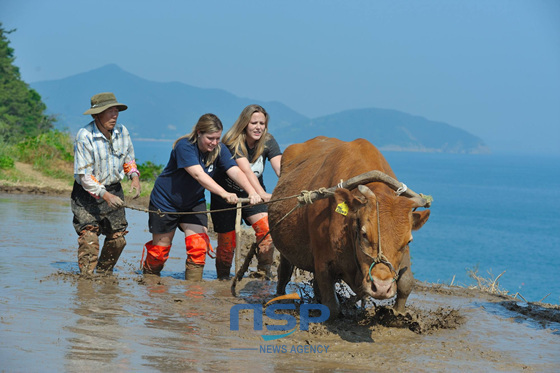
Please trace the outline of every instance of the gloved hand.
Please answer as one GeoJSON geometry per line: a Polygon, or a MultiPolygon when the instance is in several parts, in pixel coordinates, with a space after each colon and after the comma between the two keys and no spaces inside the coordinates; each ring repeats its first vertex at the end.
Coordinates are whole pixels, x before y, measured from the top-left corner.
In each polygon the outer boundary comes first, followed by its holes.
{"type": "Polygon", "coordinates": [[[103,196],[103,198],[111,208],[116,209],[122,207],[124,204],[123,200],[119,197],[108,192],[106,192],[103,196]]]}

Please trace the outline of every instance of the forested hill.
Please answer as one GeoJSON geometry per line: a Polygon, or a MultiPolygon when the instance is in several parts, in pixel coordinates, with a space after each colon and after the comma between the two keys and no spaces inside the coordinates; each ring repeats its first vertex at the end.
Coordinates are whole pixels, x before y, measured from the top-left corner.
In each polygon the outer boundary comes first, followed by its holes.
{"type": "Polygon", "coordinates": [[[373,108],[347,111],[312,119],[300,114],[280,102],[270,102],[238,97],[221,89],[204,89],[177,82],[160,83],[146,80],[129,73],[114,65],[108,65],[94,70],[58,80],[37,82],[30,85],[41,94],[49,113],[57,115],[57,127],[75,132],[89,121],[90,117],[81,114],[89,107],[89,98],[96,93],[106,91],[114,92],[118,100],[128,105],[130,109],[121,115],[119,121],[125,124],[136,138],[175,139],[190,131],[201,114],[212,112],[220,117],[227,131],[245,106],[254,103],[262,105],[271,115],[270,130],[284,148],[291,143],[300,142],[321,135],[347,140],[364,137],[383,150],[421,151],[463,153],[483,153],[489,151],[481,139],[465,131],[445,123],[437,122],[397,111],[373,108]]]}

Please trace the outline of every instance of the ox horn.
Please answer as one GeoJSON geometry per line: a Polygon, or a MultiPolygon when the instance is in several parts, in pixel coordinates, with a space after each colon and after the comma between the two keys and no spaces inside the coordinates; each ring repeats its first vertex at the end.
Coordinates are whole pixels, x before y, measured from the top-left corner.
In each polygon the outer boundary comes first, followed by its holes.
{"type": "MultiPolygon", "coordinates": [[[[345,188],[351,190],[359,186],[373,182],[383,182],[395,191],[402,191],[405,185],[392,177],[378,170],[373,170],[351,178],[336,186],[325,189],[310,192],[306,198],[299,196],[297,200],[301,203],[309,203],[309,201],[313,202],[320,199],[326,198],[333,194],[337,188],[345,188]]],[[[408,188],[402,192],[402,195],[413,199],[416,207],[430,207],[433,199],[429,196],[425,196],[417,193],[408,188]]]]}
{"type": "Polygon", "coordinates": [[[371,198],[375,197],[375,194],[371,191],[372,190],[364,185],[359,185],[358,187],[358,191],[363,195],[366,197],[370,197],[371,198]]]}

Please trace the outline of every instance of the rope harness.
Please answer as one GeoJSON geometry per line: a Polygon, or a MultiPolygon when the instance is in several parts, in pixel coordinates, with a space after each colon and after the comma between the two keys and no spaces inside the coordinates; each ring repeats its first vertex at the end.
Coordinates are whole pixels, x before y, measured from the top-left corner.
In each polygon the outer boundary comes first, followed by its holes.
{"type": "Polygon", "coordinates": [[[362,241],[360,231],[361,227],[360,220],[357,220],[356,245],[355,251],[356,255],[356,261],[359,269],[359,263],[357,255],[358,247],[362,252],[363,254],[370,258],[372,262],[369,268],[368,273],[370,280],[374,282],[371,272],[376,265],[381,263],[387,265],[390,270],[394,275],[392,281],[393,282],[397,281],[399,276],[398,272],[394,268],[393,266],[383,253],[381,244],[380,223],[379,203],[376,201],[377,222],[378,234],[378,253],[375,258],[370,255],[364,251],[361,241],[362,241]]]}

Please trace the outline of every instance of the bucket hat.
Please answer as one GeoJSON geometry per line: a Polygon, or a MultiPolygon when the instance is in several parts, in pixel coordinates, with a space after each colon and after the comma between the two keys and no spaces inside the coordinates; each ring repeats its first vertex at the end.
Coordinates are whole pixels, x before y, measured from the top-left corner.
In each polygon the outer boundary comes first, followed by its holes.
{"type": "Polygon", "coordinates": [[[121,111],[127,110],[127,105],[117,102],[116,98],[114,94],[110,92],[100,93],[95,95],[91,97],[91,108],[84,112],[83,115],[97,114],[102,112],[110,107],[117,106],[118,110],[121,111]]]}

